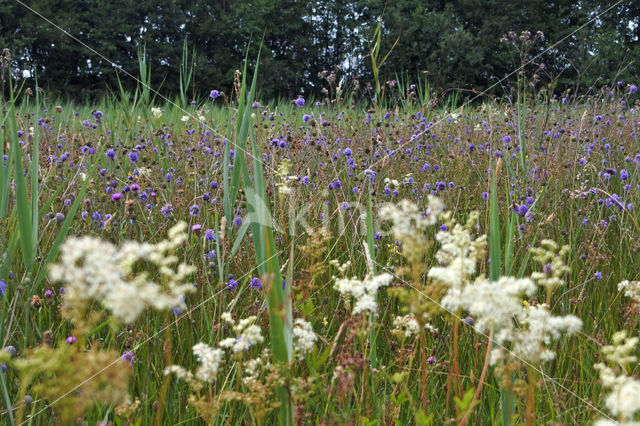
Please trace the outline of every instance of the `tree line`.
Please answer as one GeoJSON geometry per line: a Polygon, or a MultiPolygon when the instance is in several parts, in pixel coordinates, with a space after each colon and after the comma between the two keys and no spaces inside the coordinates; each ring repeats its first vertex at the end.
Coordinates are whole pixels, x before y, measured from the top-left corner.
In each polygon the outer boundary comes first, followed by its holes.
{"type": "Polygon", "coordinates": [[[206,1],[166,0],[35,0],[28,3],[34,12],[13,0],[0,0],[0,49],[8,48],[11,54],[10,69],[16,80],[38,78],[38,84],[52,95],[80,101],[93,100],[120,85],[133,92],[137,83],[123,74],[123,69],[139,77],[139,59],[145,54],[151,86],[172,99],[180,93],[180,76],[192,70],[191,79],[183,90],[189,99],[200,99],[212,89],[232,93],[235,70],[241,68],[246,54],[253,62],[262,39],[260,92],[263,99],[294,98],[301,94],[321,96],[331,83],[355,86],[364,92],[372,81],[371,52],[376,25],[381,17],[380,57],[391,51],[379,74],[379,80],[409,84],[421,79],[437,90],[459,90],[463,93],[504,93],[505,86],[516,81],[518,73],[496,84],[520,65],[549,49],[524,67],[520,73],[532,87],[559,91],[629,80],[640,76],[640,2],[624,0],[608,11],[609,3],[595,0],[534,0],[505,2],[501,0],[348,0],[331,2],[315,0],[226,0],[206,1]]]}

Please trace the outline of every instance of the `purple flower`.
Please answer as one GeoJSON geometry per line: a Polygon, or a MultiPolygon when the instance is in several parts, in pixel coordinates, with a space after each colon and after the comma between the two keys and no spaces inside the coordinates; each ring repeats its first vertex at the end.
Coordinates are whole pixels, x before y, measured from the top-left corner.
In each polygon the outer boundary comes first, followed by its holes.
{"type": "Polygon", "coordinates": [[[63,223],[65,219],[65,215],[63,213],[59,212],[55,214],[55,219],[57,224],[61,224],[63,223]]]}
{"type": "Polygon", "coordinates": [[[310,121],[312,117],[311,115],[305,114],[304,113],[302,120],[306,123],[310,121]]]}
{"type": "Polygon", "coordinates": [[[301,97],[299,97],[294,101],[297,107],[301,107],[305,105],[305,99],[301,97]]]}
{"type": "Polygon", "coordinates": [[[0,280],[0,296],[5,294],[6,292],[6,287],[7,289],[6,283],[2,280],[0,280]]]}
{"type": "Polygon", "coordinates": [[[602,280],[603,278],[603,276],[601,272],[600,271],[596,271],[598,272],[595,272],[594,277],[595,279],[602,280]]]}
{"type": "Polygon", "coordinates": [[[342,203],[341,208],[344,210],[348,210],[350,207],[349,203],[345,201],[345,202],[342,203]]]}
{"type": "Polygon", "coordinates": [[[233,221],[234,226],[240,226],[243,222],[241,217],[240,216],[236,216],[233,221]]]}
{"type": "Polygon", "coordinates": [[[482,197],[484,200],[488,200],[489,196],[489,193],[488,192],[484,192],[482,193],[482,197]]]}
{"type": "Polygon", "coordinates": [[[343,152],[343,153],[346,157],[350,157],[352,154],[352,150],[350,148],[346,148],[343,152]]]}
{"type": "Polygon", "coordinates": [[[129,158],[132,163],[135,163],[138,159],[139,158],[139,154],[135,151],[131,151],[129,154],[129,158]]]}
{"type": "Polygon", "coordinates": [[[428,357],[427,360],[427,362],[431,365],[435,364],[437,360],[436,359],[435,357],[428,357]]]}
{"type": "Polygon", "coordinates": [[[111,198],[113,202],[118,201],[122,198],[122,193],[118,192],[115,192],[117,193],[112,194],[111,198]]]}
{"type": "Polygon", "coordinates": [[[210,93],[210,98],[215,100],[220,94],[218,90],[212,90],[210,93]]]}
{"type": "Polygon", "coordinates": [[[170,204],[165,204],[161,209],[161,213],[164,217],[168,217],[174,210],[172,204],[168,203],[170,204]]]}
{"type": "Polygon", "coordinates": [[[227,282],[226,286],[227,290],[231,291],[236,289],[238,285],[237,281],[233,279],[231,279],[227,282]]]}
{"type": "Polygon", "coordinates": [[[527,214],[529,210],[526,204],[523,204],[519,206],[517,210],[518,213],[523,216],[527,214]]]}
{"type": "Polygon", "coordinates": [[[633,85],[630,85],[629,90],[630,93],[634,93],[637,92],[638,89],[636,85],[635,84],[631,84],[633,85]]]}
{"type": "Polygon", "coordinates": [[[96,119],[98,120],[102,118],[103,116],[103,115],[102,111],[98,110],[95,110],[93,114],[96,119]]]}
{"type": "Polygon", "coordinates": [[[205,232],[205,239],[209,241],[214,241],[216,240],[216,236],[214,231],[210,229],[207,229],[205,232]]]}
{"type": "Polygon", "coordinates": [[[511,137],[507,135],[508,136],[504,136],[502,140],[505,143],[510,143],[511,141],[511,137]]]}
{"type": "Polygon", "coordinates": [[[191,206],[189,210],[191,216],[198,216],[200,213],[200,207],[197,205],[195,204],[191,206]]]}
{"type": "Polygon", "coordinates": [[[625,170],[621,170],[620,173],[620,178],[624,181],[626,181],[627,180],[629,176],[627,171],[625,170]]]}
{"type": "Polygon", "coordinates": [[[69,344],[72,344],[76,342],[77,340],[78,339],[74,336],[70,336],[66,338],[66,342],[69,344]]]}
{"type": "Polygon", "coordinates": [[[261,290],[263,289],[262,283],[258,277],[253,277],[250,283],[250,287],[254,289],[261,290]]]}
{"type": "Polygon", "coordinates": [[[211,189],[217,189],[219,186],[219,184],[215,181],[211,181],[209,185],[211,189]]]}
{"type": "Polygon", "coordinates": [[[106,155],[110,160],[114,160],[116,153],[114,149],[110,148],[106,151],[106,155]]]}
{"type": "Polygon", "coordinates": [[[136,357],[133,351],[127,351],[122,354],[121,359],[128,362],[132,367],[136,360],[136,357]]]}

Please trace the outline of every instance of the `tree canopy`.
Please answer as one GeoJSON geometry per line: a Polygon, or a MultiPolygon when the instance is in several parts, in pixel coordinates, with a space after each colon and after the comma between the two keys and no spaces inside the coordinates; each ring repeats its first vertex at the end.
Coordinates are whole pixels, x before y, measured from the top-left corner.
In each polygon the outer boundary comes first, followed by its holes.
{"type": "MultiPolygon", "coordinates": [[[[640,45],[640,7],[636,1],[625,0],[607,12],[609,5],[593,0],[533,0],[526,2],[504,2],[497,0],[394,0],[348,0],[337,2],[310,0],[218,0],[214,2],[175,0],[113,0],[107,3],[95,0],[34,0],[28,5],[41,16],[14,1],[0,0],[0,48],[10,49],[12,74],[17,79],[38,77],[39,85],[57,96],[85,100],[101,96],[107,88],[118,88],[118,68],[138,76],[139,56],[144,50],[151,69],[151,86],[172,98],[179,94],[181,65],[186,41],[189,66],[195,67],[188,98],[199,98],[214,89],[232,93],[234,70],[240,69],[249,45],[249,58],[255,58],[262,39],[260,94],[265,98],[293,98],[299,95],[319,94],[326,83],[319,75],[322,70],[335,71],[347,80],[357,78],[362,82],[370,81],[372,74],[370,55],[373,34],[378,20],[382,16],[381,55],[393,49],[379,75],[382,81],[401,79],[411,82],[424,75],[432,88],[501,92],[495,83],[511,73],[525,61],[543,53],[525,68],[530,81],[541,86],[554,81],[557,90],[590,86],[596,82],[632,79],[639,75],[640,45]],[[532,38],[525,44],[519,36],[528,29],[532,38]]],[[[136,87],[136,82],[120,73],[120,81],[130,91],[136,87]]]]}

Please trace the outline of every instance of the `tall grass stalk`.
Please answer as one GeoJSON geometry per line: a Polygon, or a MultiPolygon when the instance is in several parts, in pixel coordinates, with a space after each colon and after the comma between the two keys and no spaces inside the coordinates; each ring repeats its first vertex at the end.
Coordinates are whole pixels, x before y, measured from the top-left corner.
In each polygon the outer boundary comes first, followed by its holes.
{"type": "MultiPolygon", "coordinates": [[[[194,67],[189,55],[188,42],[186,38],[183,43],[181,62],[179,72],[180,96],[180,104],[184,109],[187,105],[187,95],[189,87],[190,87],[193,75],[194,67]]],[[[195,48],[191,55],[191,59],[195,57],[195,48]]]]}
{"type": "MultiPolygon", "coordinates": [[[[490,204],[489,208],[490,224],[489,230],[490,270],[490,279],[495,282],[499,281],[502,271],[502,258],[501,235],[499,213],[499,208],[497,194],[497,182],[502,166],[502,159],[499,159],[496,165],[496,169],[490,178],[490,204]]],[[[514,412],[514,396],[511,390],[501,386],[500,389],[500,395],[502,419],[503,426],[509,426],[514,412]]],[[[509,259],[505,259],[505,263],[510,261],[509,259]]],[[[491,341],[487,344],[493,344],[491,341]]]]}
{"type": "MultiPolygon", "coordinates": [[[[289,283],[284,287],[281,272],[281,267],[276,246],[271,212],[267,203],[266,186],[261,154],[253,128],[252,105],[256,92],[260,53],[259,52],[248,97],[246,93],[246,80],[247,60],[245,63],[236,125],[235,152],[230,188],[231,196],[225,200],[225,212],[229,220],[239,189],[239,180],[241,176],[247,204],[247,211],[252,233],[254,249],[259,274],[264,280],[270,322],[269,329],[273,356],[276,361],[287,364],[291,361],[293,346],[293,338],[292,327],[293,323],[290,290],[292,277],[289,277],[289,283]],[[248,139],[251,145],[253,180],[250,175],[246,161],[246,149],[248,139]]],[[[285,425],[294,424],[293,406],[288,389],[280,385],[276,391],[281,404],[279,412],[279,423],[285,425]]],[[[229,149],[225,153],[225,166],[229,165],[229,149]]],[[[229,184],[225,176],[225,185],[229,184]]]]}

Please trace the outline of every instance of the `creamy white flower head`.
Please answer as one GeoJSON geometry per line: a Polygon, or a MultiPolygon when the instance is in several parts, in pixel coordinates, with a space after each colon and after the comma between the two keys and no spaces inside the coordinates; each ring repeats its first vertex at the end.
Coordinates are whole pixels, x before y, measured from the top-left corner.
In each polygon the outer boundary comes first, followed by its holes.
{"type": "Polygon", "coordinates": [[[427,228],[436,224],[438,217],[444,210],[444,204],[437,198],[429,195],[428,201],[429,201],[427,210],[423,212],[419,210],[416,204],[408,200],[403,200],[396,204],[386,204],[380,211],[380,217],[384,220],[389,220],[393,222],[392,227],[392,231],[395,238],[402,242],[403,246],[403,254],[409,262],[420,262],[427,248],[427,240],[424,232],[427,228]]]}
{"type": "Polygon", "coordinates": [[[203,382],[211,382],[216,378],[221,360],[224,352],[220,349],[215,349],[201,342],[193,346],[192,350],[200,365],[196,371],[196,377],[203,382]]]}
{"type": "Polygon", "coordinates": [[[606,359],[611,363],[616,364],[623,368],[637,363],[638,359],[634,354],[635,349],[640,339],[637,337],[627,337],[627,332],[623,330],[614,334],[612,338],[613,345],[604,346],[601,350],[606,359]]]}
{"type": "Polygon", "coordinates": [[[229,315],[223,314],[223,320],[232,325],[236,334],[236,338],[226,338],[219,343],[219,347],[231,349],[232,353],[239,353],[244,352],[256,345],[264,341],[260,327],[254,324],[256,320],[256,316],[251,316],[241,320],[236,324],[231,318],[230,314],[226,313],[229,315]]]}
{"type": "Polygon", "coordinates": [[[409,314],[402,316],[395,316],[393,323],[394,327],[391,332],[396,335],[408,338],[419,333],[420,329],[419,325],[415,318],[414,314],[409,314]]]}
{"type": "Polygon", "coordinates": [[[640,303],[640,281],[630,281],[626,280],[618,283],[618,291],[624,291],[624,295],[632,299],[636,303],[640,303]]]}
{"type": "Polygon", "coordinates": [[[352,296],[355,300],[354,308],[352,313],[356,315],[363,312],[377,313],[377,306],[375,298],[377,292],[380,287],[389,285],[393,278],[392,274],[384,273],[372,277],[368,277],[361,281],[356,278],[344,278],[336,279],[334,287],[345,297],[352,296]]]}
{"type": "MultiPolygon", "coordinates": [[[[483,332],[505,328],[513,328],[513,320],[523,310],[522,295],[531,296],[536,293],[537,288],[532,280],[527,278],[521,279],[513,277],[502,277],[496,282],[491,282],[483,278],[479,278],[471,285],[465,286],[459,298],[461,305],[474,319],[474,326],[478,331],[483,332]]],[[[452,304],[446,295],[442,302],[446,306],[452,304]]]]}
{"type": "MultiPolygon", "coordinates": [[[[602,348],[603,354],[612,367],[602,363],[595,365],[599,373],[602,386],[610,391],[605,398],[605,404],[610,413],[615,417],[622,420],[621,425],[627,425],[638,424],[634,420],[636,413],[640,411],[640,381],[633,377],[626,374],[627,367],[637,363],[637,359],[633,354],[638,343],[638,337],[628,338],[626,330],[614,334],[612,340],[614,345],[609,345],[602,348]]],[[[604,419],[598,422],[604,424],[604,419]]]]}
{"type": "Polygon", "coordinates": [[[151,110],[151,111],[155,118],[158,118],[162,116],[162,112],[161,108],[156,107],[152,107],[151,110]]]}
{"type": "Polygon", "coordinates": [[[305,354],[310,353],[313,349],[317,340],[317,336],[313,330],[311,324],[302,319],[299,318],[294,321],[293,336],[293,347],[299,359],[303,359],[305,354]]]}
{"type": "Polygon", "coordinates": [[[196,290],[192,285],[184,283],[185,279],[195,271],[195,267],[180,263],[176,269],[177,258],[171,254],[186,238],[186,224],[180,224],[168,231],[170,240],[152,244],[128,241],[117,247],[109,242],[90,237],[69,238],[62,244],[59,263],[50,265],[49,276],[52,281],[66,282],[64,301],[67,306],[78,309],[91,300],[99,302],[117,318],[126,323],[133,322],[145,308],[163,310],[175,307],[184,307],[184,294],[196,290]],[[134,271],[134,266],[142,261],[148,261],[156,265],[166,285],[160,286],[150,281],[146,271],[134,271]]]}
{"type": "Polygon", "coordinates": [[[560,316],[553,316],[550,312],[547,305],[543,304],[533,307],[526,307],[518,319],[522,326],[514,333],[513,346],[513,351],[518,357],[534,364],[555,359],[555,353],[546,347],[554,340],[557,340],[563,333],[569,336],[579,332],[582,326],[582,321],[578,318],[572,315],[560,316]]]}

